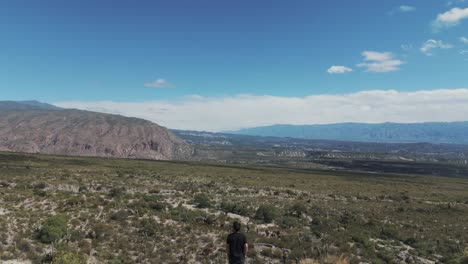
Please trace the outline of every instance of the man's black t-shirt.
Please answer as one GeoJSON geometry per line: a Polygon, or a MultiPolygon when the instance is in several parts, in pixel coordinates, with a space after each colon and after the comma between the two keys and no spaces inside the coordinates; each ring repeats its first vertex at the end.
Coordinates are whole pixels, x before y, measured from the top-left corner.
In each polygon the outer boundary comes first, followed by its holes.
{"type": "Polygon", "coordinates": [[[244,234],[238,232],[230,234],[227,238],[227,243],[229,246],[229,263],[243,263],[244,259],[244,246],[247,242],[246,237],[244,234]]]}

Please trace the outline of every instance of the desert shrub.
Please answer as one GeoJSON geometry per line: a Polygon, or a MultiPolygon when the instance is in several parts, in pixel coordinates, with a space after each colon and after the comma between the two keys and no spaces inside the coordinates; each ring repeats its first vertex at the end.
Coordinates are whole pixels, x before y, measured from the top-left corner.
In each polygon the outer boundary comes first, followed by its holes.
{"type": "Polygon", "coordinates": [[[298,221],[297,218],[289,216],[285,216],[281,218],[280,223],[279,223],[281,227],[286,228],[290,228],[294,227],[298,225],[298,221]]]}
{"type": "Polygon", "coordinates": [[[166,210],[164,209],[168,206],[164,203],[160,202],[155,202],[157,203],[149,203],[149,208],[150,208],[157,211],[161,211],[166,210]]]}
{"type": "Polygon", "coordinates": [[[207,208],[211,207],[211,202],[207,195],[203,194],[199,194],[195,196],[193,201],[196,206],[196,207],[201,208],[207,208]]]}
{"type": "Polygon", "coordinates": [[[266,257],[272,258],[273,256],[273,250],[271,248],[268,248],[264,249],[262,252],[261,250],[262,255],[264,255],[266,257]]]}
{"type": "Polygon", "coordinates": [[[115,212],[111,215],[110,219],[116,221],[125,221],[129,215],[129,213],[125,210],[120,210],[116,212],[115,212]]]}
{"type": "Polygon", "coordinates": [[[289,208],[288,213],[293,216],[300,217],[304,214],[307,213],[307,208],[304,204],[300,202],[296,202],[289,208]]]}
{"type": "Polygon", "coordinates": [[[88,187],[84,185],[80,185],[78,191],[80,193],[84,193],[88,191],[88,187]]]}
{"type": "Polygon", "coordinates": [[[65,215],[56,215],[50,217],[46,219],[42,227],[39,232],[39,238],[41,242],[46,243],[51,243],[57,241],[65,236],[68,232],[68,225],[67,227],[68,217],[65,215]]]}
{"type": "Polygon", "coordinates": [[[274,258],[278,259],[282,258],[283,255],[282,250],[278,249],[274,249],[276,250],[272,250],[272,258],[274,258]]]}
{"type": "Polygon", "coordinates": [[[216,218],[213,216],[208,214],[202,218],[201,219],[202,223],[206,224],[207,225],[212,225],[216,223],[216,218]]]}
{"type": "Polygon", "coordinates": [[[128,205],[128,208],[132,210],[132,211],[140,216],[144,215],[147,210],[147,208],[148,204],[144,201],[142,200],[137,201],[133,202],[128,205]]]}
{"type": "Polygon", "coordinates": [[[400,239],[400,235],[398,229],[393,226],[384,226],[386,227],[382,227],[381,231],[380,236],[385,239],[395,239],[399,240],[400,239]]]}
{"type": "Polygon", "coordinates": [[[152,210],[161,211],[166,209],[167,208],[167,204],[161,201],[160,202],[160,197],[156,195],[145,195],[142,200],[137,201],[130,204],[129,207],[130,208],[137,212],[140,216],[146,213],[151,209],[152,210]]]}
{"type": "Polygon", "coordinates": [[[251,210],[247,205],[243,204],[238,204],[230,202],[223,201],[220,205],[220,209],[225,212],[232,213],[245,216],[249,215],[251,212],[251,210]]]}
{"type": "Polygon", "coordinates": [[[112,233],[112,229],[110,225],[102,223],[99,223],[95,225],[93,229],[94,237],[97,239],[103,239],[110,236],[112,233]]]}
{"type": "Polygon", "coordinates": [[[25,252],[30,252],[32,248],[31,247],[30,243],[24,239],[20,239],[20,240],[16,242],[16,247],[21,251],[27,253],[25,252]]]}
{"type": "Polygon", "coordinates": [[[395,254],[388,249],[384,249],[386,250],[381,250],[377,252],[377,256],[386,263],[392,263],[395,257],[395,254]]]}
{"type": "Polygon", "coordinates": [[[52,262],[52,264],[80,264],[80,260],[79,257],[72,253],[63,253],[63,254],[56,256],[52,262]]]}
{"type": "Polygon", "coordinates": [[[289,254],[289,258],[297,261],[303,258],[304,256],[304,252],[301,248],[297,247],[293,248],[292,248],[291,252],[289,254]]]}
{"type": "Polygon", "coordinates": [[[86,240],[83,239],[78,242],[78,247],[82,253],[89,254],[90,254],[92,248],[91,243],[86,240]]]}
{"type": "Polygon", "coordinates": [[[45,190],[41,189],[34,189],[33,191],[34,195],[40,196],[41,197],[45,197],[47,196],[47,192],[45,190]]]}
{"type": "Polygon", "coordinates": [[[86,259],[84,256],[72,251],[61,249],[63,250],[59,250],[52,260],[52,264],[82,264],[86,263],[86,259]]]}
{"type": "Polygon", "coordinates": [[[67,206],[68,205],[71,206],[75,206],[79,205],[83,203],[83,199],[81,197],[75,196],[70,198],[66,201],[67,206]]]}
{"type": "Polygon", "coordinates": [[[35,189],[39,189],[41,190],[46,188],[47,186],[48,185],[44,182],[41,182],[34,184],[33,188],[35,189]]]}
{"type": "Polygon", "coordinates": [[[268,205],[260,205],[255,214],[255,219],[262,221],[266,223],[270,223],[276,218],[278,214],[276,209],[274,206],[268,205]]]}
{"type": "Polygon", "coordinates": [[[442,255],[448,256],[452,256],[461,254],[463,253],[462,248],[458,242],[453,240],[447,239],[445,239],[440,241],[437,248],[437,252],[442,255]]]}
{"type": "Polygon", "coordinates": [[[146,218],[146,219],[141,220],[140,225],[140,232],[145,236],[150,237],[154,236],[159,232],[158,227],[159,226],[157,222],[154,219],[150,218],[151,219],[146,218]]]}
{"type": "Polygon", "coordinates": [[[86,237],[86,235],[85,231],[78,229],[74,229],[76,230],[71,231],[70,236],[71,241],[80,241],[86,237]]]}
{"type": "Polygon", "coordinates": [[[146,195],[144,198],[145,203],[146,201],[146,207],[151,209],[153,210],[160,211],[164,210],[167,206],[167,204],[161,201],[160,202],[160,197],[156,195],[146,195]]]}
{"type": "Polygon", "coordinates": [[[125,189],[122,187],[116,187],[112,188],[109,192],[109,196],[113,198],[118,198],[124,195],[125,193],[125,189]]]}

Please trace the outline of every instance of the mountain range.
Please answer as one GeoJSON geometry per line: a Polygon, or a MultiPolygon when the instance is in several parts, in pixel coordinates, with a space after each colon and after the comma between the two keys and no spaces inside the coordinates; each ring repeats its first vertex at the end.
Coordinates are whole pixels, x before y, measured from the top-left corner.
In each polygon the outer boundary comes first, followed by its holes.
{"type": "Polygon", "coordinates": [[[0,101],[0,151],[69,155],[90,156],[168,160],[173,159],[185,159],[191,156],[191,146],[164,127],[143,119],[72,109],[64,109],[35,101],[24,101],[20,102],[6,101],[0,101]]]}
{"type": "Polygon", "coordinates": [[[225,133],[256,136],[265,136],[284,137],[308,139],[317,139],[367,142],[386,143],[439,143],[468,144],[468,122],[429,122],[427,123],[382,123],[378,124],[358,123],[347,123],[316,125],[275,125],[243,129],[235,131],[229,131],[225,133]]]}

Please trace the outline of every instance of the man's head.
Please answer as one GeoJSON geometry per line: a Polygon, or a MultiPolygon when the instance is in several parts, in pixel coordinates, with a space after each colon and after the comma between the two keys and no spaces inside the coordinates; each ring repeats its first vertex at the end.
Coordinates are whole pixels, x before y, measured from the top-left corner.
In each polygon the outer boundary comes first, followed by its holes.
{"type": "Polygon", "coordinates": [[[232,227],[235,232],[238,232],[240,230],[241,226],[241,225],[238,221],[234,221],[233,224],[233,226],[232,227]]]}

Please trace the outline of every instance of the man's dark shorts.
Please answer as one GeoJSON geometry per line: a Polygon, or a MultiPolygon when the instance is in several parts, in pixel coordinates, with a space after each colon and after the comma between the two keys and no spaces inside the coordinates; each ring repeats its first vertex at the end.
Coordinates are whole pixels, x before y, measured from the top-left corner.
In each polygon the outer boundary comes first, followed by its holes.
{"type": "Polygon", "coordinates": [[[244,257],[229,257],[229,264],[244,264],[244,257]]]}

